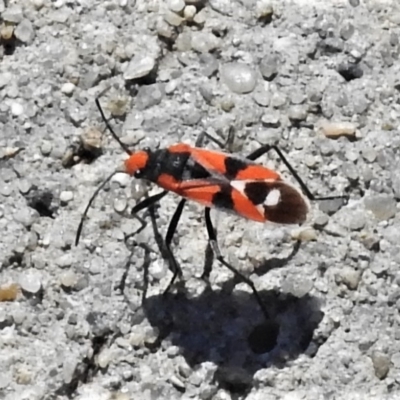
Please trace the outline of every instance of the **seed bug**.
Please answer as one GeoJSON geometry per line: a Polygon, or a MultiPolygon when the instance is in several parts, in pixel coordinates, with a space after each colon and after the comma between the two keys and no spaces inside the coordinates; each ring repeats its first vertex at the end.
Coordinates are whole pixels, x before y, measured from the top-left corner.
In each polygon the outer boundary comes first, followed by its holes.
{"type": "Polygon", "coordinates": [[[328,200],[340,198],[346,201],[347,196],[336,196],[318,197],[314,196],[281,151],[276,145],[265,145],[254,151],[244,158],[232,154],[201,148],[205,136],[223,148],[222,142],[205,133],[200,135],[194,147],[183,143],[174,144],[166,148],[154,150],[147,148],[133,152],[120,140],[106,118],[97,97],[96,103],[106,127],[128,156],[121,168],[116,170],[101,183],[90,199],[82,215],[76,236],[76,245],[78,245],[85,218],[96,196],[117,172],[123,172],[140,179],[144,179],[156,184],[164,190],[141,201],[132,208],[131,214],[138,218],[144,228],[145,221],[136,214],[152,206],[171,191],[182,197],[171,219],[165,238],[165,247],[173,276],[165,292],[172,286],[178,276],[182,277],[182,271],[171,250],[171,243],[186,201],[191,200],[205,206],[205,223],[210,245],[217,260],[250,287],[265,316],[269,318],[266,310],[253,282],[237,270],[225,260],[218,246],[216,234],[210,215],[210,208],[216,208],[258,222],[272,222],[280,224],[302,224],[306,219],[309,208],[308,200],[328,200]],[[281,178],[277,172],[254,162],[271,150],[275,152],[300,186],[301,191],[281,178]]]}

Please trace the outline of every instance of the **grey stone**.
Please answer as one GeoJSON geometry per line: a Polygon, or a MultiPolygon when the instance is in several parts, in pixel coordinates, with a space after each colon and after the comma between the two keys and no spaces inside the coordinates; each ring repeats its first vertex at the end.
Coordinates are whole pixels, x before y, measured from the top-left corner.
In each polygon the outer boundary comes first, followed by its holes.
{"type": "Polygon", "coordinates": [[[14,24],[19,24],[23,19],[23,12],[21,7],[17,5],[12,5],[11,7],[7,7],[3,13],[2,14],[2,19],[7,22],[13,23],[14,24]]]}
{"type": "Polygon", "coordinates": [[[156,61],[154,57],[150,55],[145,55],[139,54],[134,56],[132,60],[129,63],[124,73],[124,80],[132,80],[144,77],[148,75],[156,69],[156,61]]]}
{"type": "Polygon", "coordinates": [[[378,352],[374,352],[372,356],[372,361],[376,377],[379,379],[383,379],[386,378],[386,377],[389,372],[390,368],[390,358],[385,354],[378,352]]]}
{"type": "Polygon", "coordinates": [[[15,29],[14,32],[15,37],[22,42],[28,44],[32,43],[33,40],[35,36],[35,33],[34,28],[31,22],[27,19],[23,19],[18,25],[15,29]]]}
{"type": "Polygon", "coordinates": [[[164,90],[164,86],[161,84],[152,84],[154,85],[142,86],[140,87],[135,100],[135,105],[138,110],[144,110],[154,106],[160,104],[165,94],[164,90]]]}
{"type": "Polygon", "coordinates": [[[34,269],[29,269],[31,270],[24,271],[21,275],[19,281],[19,283],[22,289],[27,292],[34,294],[38,293],[41,289],[42,286],[41,281],[41,276],[39,272],[34,269]]]}
{"type": "Polygon", "coordinates": [[[270,81],[274,79],[278,73],[279,64],[279,60],[277,56],[272,54],[273,55],[268,55],[263,58],[260,63],[259,68],[262,75],[265,80],[270,81]]]}
{"type": "Polygon", "coordinates": [[[257,82],[256,77],[254,70],[244,63],[234,62],[235,63],[226,64],[221,67],[221,78],[231,91],[235,93],[242,94],[248,93],[253,91],[255,87],[257,82]]]}
{"type": "Polygon", "coordinates": [[[396,202],[392,196],[381,194],[383,195],[377,195],[365,197],[364,204],[367,210],[371,211],[378,220],[387,220],[393,217],[396,213],[396,202]]]}

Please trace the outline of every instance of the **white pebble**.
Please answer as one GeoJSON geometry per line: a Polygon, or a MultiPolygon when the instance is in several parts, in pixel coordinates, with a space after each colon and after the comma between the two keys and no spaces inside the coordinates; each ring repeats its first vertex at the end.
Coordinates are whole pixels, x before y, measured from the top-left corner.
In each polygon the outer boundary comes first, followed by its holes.
{"type": "Polygon", "coordinates": [[[118,198],[114,200],[114,208],[116,212],[120,213],[124,212],[127,207],[127,202],[125,198],[118,198]]]}
{"type": "Polygon", "coordinates": [[[176,13],[181,13],[185,7],[185,2],[182,0],[169,0],[168,2],[168,6],[170,10],[176,13]]]}
{"type": "Polygon", "coordinates": [[[74,196],[73,192],[69,191],[62,191],[60,194],[60,199],[61,203],[66,203],[70,202],[73,198],[74,196]]]}
{"type": "Polygon", "coordinates": [[[137,79],[145,76],[149,74],[155,67],[156,61],[154,57],[150,56],[137,55],[129,62],[128,66],[124,72],[124,80],[130,80],[137,79]]]}
{"type": "Polygon", "coordinates": [[[61,88],[62,93],[63,93],[67,95],[71,95],[75,89],[76,87],[73,83],[69,82],[65,83],[64,83],[61,88]]]}
{"type": "Polygon", "coordinates": [[[168,82],[165,87],[165,93],[167,94],[171,94],[176,90],[177,86],[178,85],[177,80],[172,80],[168,82]]]}
{"type": "Polygon", "coordinates": [[[129,184],[131,179],[129,175],[125,173],[116,173],[111,180],[112,183],[116,183],[122,188],[127,187],[129,184]]]}
{"type": "Polygon", "coordinates": [[[294,229],[291,233],[291,235],[292,239],[302,241],[302,242],[313,241],[317,239],[317,232],[311,227],[302,227],[300,228],[294,229]]]}
{"type": "Polygon", "coordinates": [[[238,62],[233,62],[223,66],[221,69],[221,77],[224,82],[232,92],[240,94],[244,94],[253,91],[256,85],[256,76],[254,71],[246,64],[238,62]]]}
{"type": "Polygon", "coordinates": [[[177,27],[181,25],[184,19],[177,14],[173,12],[169,11],[165,14],[164,18],[165,20],[169,25],[177,27]]]}
{"type": "Polygon", "coordinates": [[[77,276],[74,271],[70,270],[68,270],[62,274],[60,280],[62,285],[67,288],[74,286],[77,282],[78,280],[77,276]]]}
{"type": "Polygon", "coordinates": [[[195,6],[191,5],[189,5],[185,7],[183,15],[184,15],[185,20],[191,21],[193,20],[195,16],[197,11],[195,6]]]}
{"type": "Polygon", "coordinates": [[[44,4],[44,0],[31,0],[34,7],[38,10],[42,8],[44,4]]]}
{"type": "Polygon", "coordinates": [[[155,279],[159,280],[163,278],[166,274],[166,267],[164,262],[156,260],[152,263],[151,264],[149,268],[149,272],[155,279]]]}
{"type": "Polygon", "coordinates": [[[34,294],[39,292],[41,288],[41,283],[40,274],[35,270],[29,270],[24,272],[23,272],[19,280],[19,283],[22,289],[27,292],[32,293],[34,294]]]}
{"type": "Polygon", "coordinates": [[[102,368],[106,368],[111,361],[113,360],[114,356],[114,355],[111,349],[107,348],[103,349],[99,355],[98,354],[97,362],[101,369],[102,368]]]}
{"type": "Polygon", "coordinates": [[[11,111],[12,115],[16,116],[17,117],[22,115],[24,111],[24,108],[22,104],[16,102],[11,105],[11,111]]]}
{"type": "Polygon", "coordinates": [[[259,0],[256,4],[256,10],[257,18],[261,18],[270,17],[273,13],[273,8],[269,0],[259,0]]]}

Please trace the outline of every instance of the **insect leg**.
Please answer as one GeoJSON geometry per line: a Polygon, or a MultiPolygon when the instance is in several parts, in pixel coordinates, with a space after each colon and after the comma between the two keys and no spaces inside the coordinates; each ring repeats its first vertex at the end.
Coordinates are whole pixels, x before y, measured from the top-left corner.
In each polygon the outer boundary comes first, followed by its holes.
{"type": "Polygon", "coordinates": [[[313,201],[317,201],[337,199],[343,199],[347,202],[348,196],[344,195],[339,195],[322,197],[318,197],[313,194],[295,170],[291,165],[278,146],[274,145],[264,145],[247,156],[246,158],[253,161],[257,159],[271,150],[274,150],[293,176],[309,200],[313,201]]]}
{"type": "Polygon", "coordinates": [[[182,277],[182,271],[173,254],[170,246],[174,235],[176,231],[179,220],[182,214],[183,208],[186,202],[186,199],[182,199],[179,203],[177,208],[170,222],[165,239],[165,245],[166,255],[168,259],[171,269],[173,273],[173,276],[164,293],[164,294],[168,293],[168,292],[178,276],[182,277]]]}
{"type": "Polygon", "coordinates": [[[138,215],[136,214],[139,212],[150,207],[151,207],[161,199],[169,192],[165,191],[164,191],[157,194],[148,197],[134,206],[131,211],[131,215],[139,221],[141,225],[136,231],[130,234],[126,237],[125,241],[126,243],[127,239],[141,232],[147,225],[147,224],[146,220],[138,215]]]}
{"type": "Polygon", "coordinates": [[[134,215],[138,213],[138,212],[151,206],[163,198],[168,192],[169,191],[163,191],[159,193],[148,197],[134,206],[131,211],[131,215],[134,215]]]}
{"type": "Polygon", "coordinates": [[[261,299],[261,298],[252,281],[237,270],[227,262],[225,260],[220,251],[217,240],[216,233],[211,220],[210,213],[210,208],[206,207],[205,210],[205,216],[206,226],[210,244],[214,252],[216,259],[222,264],[235,274],[235,276],[248,285],[251,289],[255,298],[259,305],[263,313],[267,320],[270,319],[269,315],[261,299]]]}
{"type": "Polygon", "coordinates": [[[227,139],[223,142],[208,133],[204,131],[200,133],[195,143],[196,148],[197,147],[203,147],[204,142],[204,138],[206,138],[218,145],[222,150],[231,144],[232,144],[234,136],[234,131],[233,127],[230,127],[227,139]]]}

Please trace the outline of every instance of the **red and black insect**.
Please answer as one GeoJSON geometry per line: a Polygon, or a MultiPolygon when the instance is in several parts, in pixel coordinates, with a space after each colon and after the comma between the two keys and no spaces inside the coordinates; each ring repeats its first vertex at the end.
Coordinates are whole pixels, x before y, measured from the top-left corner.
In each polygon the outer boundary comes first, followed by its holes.
{"type": "MultiPolygon", "coordinates": [[[[193,200],[205,206],[205,221],[210,244],[217,259],[251,288],[264,313],[268,315],[252,281],[246,277],[225,261],[218,247],[215,230],[210,217],[210,208],[216,208],[259,222],[268,221],[281,224],[300,224],[305,221],[309,210],[308,200],[327,200],[347,197],[341,196],[317,197],[313,195],[277,146],[271,145],[264,145],[244,158],[227,153],[200,148],[205,135],[223,147],[220,142],[206,134],[201,135],[196,143],[196,147],[181,143],[162,149],[152,150],[147,148],[133,153],[123,144],[107,121],[97,98],[96,104],[109,131],[129,156],[122,168],[116,171],[106,179],[94,193],[83,214],[76,236],[76,244],[78,244],[85,217],[95,197],[114,174],[121,171],[140,179],[144,179],[160,186],[164,191],[147,198],[133,207],[131,213],[136,216],[138,212],[154,205],[169,192],[173,192],[182,197],[169,225],[165,239],[165,246],[173,276],[167,290],[182,273],[170,247],[184,206],[187,200],[193,200]],[[274,150],[296,180],[304,193],[283,180],[277,172],[254,162],[269,151],[274,150]]],[[[143,224],[143,220],[138,217],[143,224]]]]}

